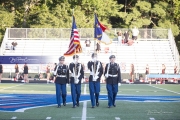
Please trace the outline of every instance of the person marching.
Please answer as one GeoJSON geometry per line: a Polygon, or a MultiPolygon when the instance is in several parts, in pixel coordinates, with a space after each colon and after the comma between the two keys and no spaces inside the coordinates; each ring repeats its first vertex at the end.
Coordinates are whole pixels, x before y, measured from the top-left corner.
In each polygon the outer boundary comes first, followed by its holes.
{"type": "Polygon", "coordinates": [[[90,69],[89,83],[89,87],[91,102],[92,108],[96,107],[95,106],[95,98],[96,100],[96,104],[97,108],[99,105],[99,101],[100,85],[100,80],[103,73],[103,67],[101,62],[97,60],[97,53],[93,53],[92,56],[92,61],[89,61],[87,66],[88,66],[89,71],[90,69]]]}
{"type": "Polygon", "coordinates": [[[71,63],[70,62],[69,68],[71,72],[72,73],[70,78],[71,88],[71,92],[73,104],[73,108],[75,108],[77,105],[79,108],[79,100],[81,92],[81,81],[83,77],[84,79],[84,73],[83,66],[82,64],[78,62],[79,58],[79,56],[78,55],[74,55],[73,58],[74,61],[71,63]]]}
{"type": "Polygon", "coordinates": [[[59,59],[59,64],[58,64],[54,73],[54,78],[56,90],[56,98],[58,106],[56,107],[60,108],[61,106],[61,97],[62,95],[63,105],[66,106],[66,95],[67,93],[66,88],[66,84],[69,83],[69,71],[68,66],[64,64],[65,58],[66,57],[62,56],[59,59]]]}
{"type": "Polygon", "coordinates": [[[110,63],[107,63],[106,65],[104,74],[106,79],[106,86],[108,94],[108,108],[112,108],[110,107],[112,106],[116,107],[115,102],[116,97],[118,90],[118,86],[122,85],[121,84],[121,73],[119,65],[116,63],[115,62],[115,55],[112,55],[108,58],[110,59],[110,63]]]}

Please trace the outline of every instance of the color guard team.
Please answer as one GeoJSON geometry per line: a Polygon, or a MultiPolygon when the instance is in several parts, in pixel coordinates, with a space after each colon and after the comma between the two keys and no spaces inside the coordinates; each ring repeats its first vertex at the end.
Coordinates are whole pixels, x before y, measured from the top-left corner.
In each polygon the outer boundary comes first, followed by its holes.
{"type": "MultiPolygon", "coordinates": [[[[65,107],[66,105],[66,93],[67,95],[66,84],[70,83],[71,89],[72,102],[73,104],[72,108],[79,107],[79,101],[81,93],[81,82],[84,77],[84,69],[82,64],[78,62],[79,58],[78,54],[73,56],[73,61],[69,66],[64,64],[65,59],[64,55],[59,58],[59,64],[55,67],[54,76],[55,85],[56,89],[56,93],[57,107],[60,108],[62,102],[65,107]],[[69,69],[71,73],[69,77],[69,69]],[[70,77],[70,81],[69,80],[70,77]]],[[[108,58],[110,59],[110,63],[106,64],[104,75],[106,79],[106,85],[108,96],[108,108],[115,107],[116,107],[115,101],[118,90],[118,86],[122,85],[121,84],[121,73],[119,65],[115,62],[115,57],[116,56],[112,55],[108,58]]],[[[103,66],[101,62],[97,59],[97,53],[93,53],[91,57],[93,59],[89,61],[87,65],[89,70],[90,70],[89,83],[89,87],[91,104],[92,108],[98,107],[100,105],[99,101],[100,85],[100,79],[103,74],[103,66]]]]}

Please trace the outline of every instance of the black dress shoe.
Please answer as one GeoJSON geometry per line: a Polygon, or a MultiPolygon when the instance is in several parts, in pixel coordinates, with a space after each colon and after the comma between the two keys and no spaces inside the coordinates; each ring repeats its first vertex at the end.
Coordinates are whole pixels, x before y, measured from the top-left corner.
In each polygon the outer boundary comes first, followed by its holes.
{"type": "Polygon", "coordinates": [[[100,102],[96,103],[96,106],[99,107],[99,103],[100,102]]]}
{"type": "Polygon", "coordinates": [[[116,107],[115,103],[113,106],[116,107]]]}
{"type": "Polygon", "coordinates": [[[64,106],[66,106],[66,103],[63,103],[64,106]]]}
{"type": "Polygon", "coordinates": [[[95,108],[93,105],[92,108],[95,108]]]}
{"type": "Polygon", "coordinates": [[[108,108],[111,108],[111,106],[108,106],[108,108]]]}
{"type": "Polygon", "coordinates": [[[76,107],[79,107],[79,103],[75,104],[78,106],[76,107]]]}
{"type": "Polygon", "coordinates": [[[58,108],[62,107],[58,105],[57,108],[58,108]]]}

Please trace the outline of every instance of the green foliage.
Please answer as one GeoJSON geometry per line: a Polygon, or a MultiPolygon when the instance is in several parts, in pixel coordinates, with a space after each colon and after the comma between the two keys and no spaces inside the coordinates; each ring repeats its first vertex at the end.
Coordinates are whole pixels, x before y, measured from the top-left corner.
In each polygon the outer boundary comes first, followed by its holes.
{"type": "Polygon", "coordinates": [[[149,17],[150,19],[149,13],[151,9],[151,4],[149,2],[143,1],[138,1],[133,8],[130,8],[130,12],[126,13],[122,12],[120,12],[121,15],[120,16],[123,20],[126,23],[124,24],[130,28],[134,27],[135,26],[139,27],[139,28],[144,26],[148,26],[150,24],[150,20],[149,17]]]}
{"type": "Polygon", "coordinates": [[[7,11],[5,11],[7,10],[2,7],[0,7],[0,44],[2,41],[3,37],[6,27],[12,27],[14,23],[14,15],[11,13],[7,11]]]}
{"type": "MultiPolygon", "coordinates": [[[[61,31],[59,31],[55,28],[70,28],[72,23],[72,16],[74,12],[77,25],[78,28],[93,28],[94,22],[94,14],[95,10],[98,16],[99,21],[109,28],[115,27],[128,28],[130,29],[135,26],[139,28],[171,28],[175,36],[179,35],[180,23],[180,1],[178,0],[131,0],[127,0],[126,13],[124,10],[124,3],[120,0],[1,0],[0,3],[1,4],[0,9],[0,26],[1,24],[0,33],[0,37],[3,35],[6,27],[39,28],[53,28],[46,31],[40,30],[38,34],[33,36],[31,35],[37,30],[31,30],[27,31],[29,36],[27,37],[36,37],[44,35],[44,32],[48,33],[46,37],[51,37],[59,35],[59,36],[64,37],[70,36],[70,32],[66,32],[70,29],[64,29],[61,31]]],[[[93,36],[93,31],[88,32],[88,30],[84,30],[78,32],[84,37],[88,36],[91,37],[93,36]]],[[[161,33],[156,32],[157,36],[162,36],[161,33]]],[[[17,31],[18,34],[22,31],[17,31]]]]}

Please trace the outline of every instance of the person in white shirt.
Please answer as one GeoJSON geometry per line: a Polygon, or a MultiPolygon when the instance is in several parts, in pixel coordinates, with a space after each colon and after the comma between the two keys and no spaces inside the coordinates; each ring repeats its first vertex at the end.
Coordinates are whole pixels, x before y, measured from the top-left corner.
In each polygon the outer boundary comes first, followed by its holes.
{"type": "Polygon", "coordinates": [[[137,40],[137,36],[139,35],[139,31],[135,26],[132,30],[132,38],[133,40],[137,40]]]}
{"type": "Polygon", "coordinates": [[[121,47],[122,43],[122,32],[120,31],[117,33],[118,37],[118,43],[121,47]]]}

